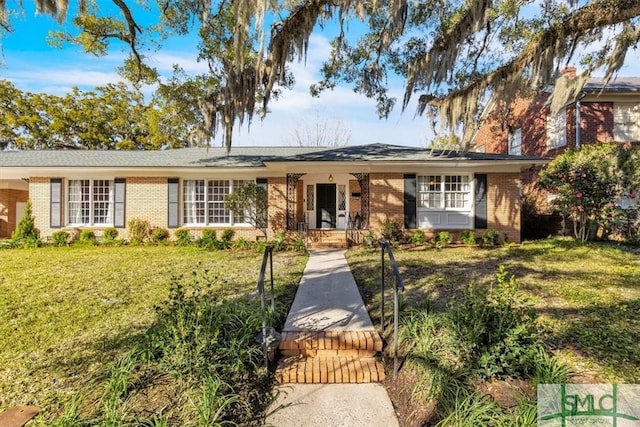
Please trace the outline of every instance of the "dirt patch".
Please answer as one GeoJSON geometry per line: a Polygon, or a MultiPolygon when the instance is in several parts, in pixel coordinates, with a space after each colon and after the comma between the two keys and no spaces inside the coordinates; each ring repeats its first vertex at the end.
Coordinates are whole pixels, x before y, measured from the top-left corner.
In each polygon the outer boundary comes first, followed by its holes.
{"type": "Polygon", "coordinates": [[[474,384],[474,388],[481,394],[491,396],[498,405],[503,408],[512,408],[517,406],[519,401],[525,396],[530,398],[534,398],[536,393],[536,388],[528,381],[520,379],[508,379],[502,380],[482,381],[474,384]]]}
{"type": "Polygon", "coordinates": [[[385,368],[387,373],[387,377],[383,384],[387,391],[397,414],[400,425],[404,427],[421,427],[429,425],[435,420],[435,415],[434,410],[436,406],[432,403],[427,403],[423,400],[414,396],[414,390],[420,379],[420,374],[416,369],[406,365],[400,369],[397,378],[393,380],[393,362],[386,364],[385,368]]]}

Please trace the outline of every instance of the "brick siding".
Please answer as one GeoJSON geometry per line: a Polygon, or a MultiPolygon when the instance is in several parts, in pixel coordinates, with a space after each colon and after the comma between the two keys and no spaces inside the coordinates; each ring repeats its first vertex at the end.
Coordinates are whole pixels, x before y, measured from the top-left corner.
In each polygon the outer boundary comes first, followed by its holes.
{"type": "Polygon", "coordinates": [[[382,224],[386,219],[399,221],[402,225],[404,221],[404,207],[403,203],[404,195],[404,185],[403,174],[397,173],[372,173],[370,176],[370,227],[375,230],[379,230],[382,224]]]}
{"type": "MultiPolygon", "coordinates": [[[[520,242],[520,220],[519,173],[510,174],[488,174],[488,227],[498,231],[510,241],[520,242]]],[[[126,179],[126,222],[135,219],[147,220],[154,227],[167,227],[168,213],[168,187],[166,178],[131,177],[126,179]]],[[[385,219],[396,220],[403,224],[404,214],[403,198],[404,186],[403,173],[371,173],[370,178],[370,227],[378,233],[385,219]]],[[[268,215],[268,238],[273,237],[276,231],[285,230],[287,199],[285,177],[273,177],[268,179],[269,210],[268,215]]],[[[49,178],[31,178],[29,188],[37,228],[41,230],[42,237],[47,238],[56,230],[49,227],[50,209],[50,189],[49,178]]],[[[252,240],[263,234],[259,231],[249,227],[233,227],[236,238],[241,237],[252,240]]],[[[199,237],[204,229],[216,229],[219,235],[227,227],[186,227],[194,237],[199,237]]],[[[357,181],[352,179],[349,184],[350,198],[352,193],[361,191],[357,181]]],[[[360,199],[349,198],[352,212],[360,209],[360,199]]],[[[296,193],[298,202],[303,199],[299,189],[305,187],[300,183],[296,193]]],[[[128,238],[127,229],[119,229],[119,237],[128,238]]],[[[461,230],[450,230],[456,239],[461,230]]],[[[63,200],[66,200],[66,188],[63,184],[63,200]]],[[[99,236],[101,228],[93,228],[99,236]]],[[[298,211],[298,203],[294,204],[298,211]]],[[[63,204],[63,210],[67,207],[63,204]]]]}
{"type": "MultiPolygon", "coordinates": [[[[34,217],[35,226],[40,230],[41,238],[45,238],[51,236],[52,232],[57,231],[50,228],[50,179],[45,177],[33,177],[29,179],[29,199],[31,200],[32,208],[32,213],[34,217]]],[[[63,188],[63,198],[65,193],[63,188]]]]}
{"type": "MultiPolygon", "coordinates": [[[[489,229],[493,229],[499,232],[501,241],[505,239],[510,242],[521,243],[520,233],[521,219],[520,190],[520,173],[496,173],[487,175],[487,202],[488,218],[487,225],[489,229]]],[[[404,217],[404,209],[403,202],[404,185],[403,174],[370,174],[370,181],[371,192],[370,197],[371,221],[370,226],[372,230],[379,232],[382,222],[387,218],[399,221],[402,225],[404,217]]],[[[424,230],[427,237],[432,237],[440,231],[450,231],[455,242],[459,237],[461,230],[424,230]]],[[[478,235],[485,230],[477,230],[478,235]]]]}
{"type": "Polygon", "coordinates": [[[520,233],[521,221],[520,188],[519,190],[520,176],[518,173],[505,173],[501,174],[488,174],[487,179],[487,192],[488,220],[487,225],[489,229],[493,229],[499,232],[502,241],[506,236],[506,241],[519,243],[521,239],[520,233]]]}
{"type": "Polygon", "coordinates": [[[271,237],[276,231],[284,231],[286,227],[287,197],[287,186],[285,177],[273,177],[268,179],[268,198],[269,202],[268,215],[268,232],[271,237]]]}

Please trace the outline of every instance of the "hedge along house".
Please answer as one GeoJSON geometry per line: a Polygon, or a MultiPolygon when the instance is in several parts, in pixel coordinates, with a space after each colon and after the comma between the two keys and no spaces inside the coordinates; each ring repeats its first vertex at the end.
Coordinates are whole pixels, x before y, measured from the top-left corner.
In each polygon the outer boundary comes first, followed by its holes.
{"type": "Polygon", "coordinates": [[[378,144],[339,148],[233,147],[228,156],[222,148],[190,148],[161,151],[0,151],[0,172],[1,238],[10,236],[26,200],[31,199],[36,224],[44,238],[61,229],[93,229],[98,236],[105,227],[116,227],[121,237],[127,237],[127,222],[133,219],[147,220],[152,226],[170,229],[187,228],[196,236],[205,228],[223,229],[234,228],[237,237],[256,238],[262,233],[244,221],[242,213],[230,212],[225,206],[225,197],[248,181],[254,181],[268,190],[268,229],[270,235],[279,230],[308,230],[309,235],[318,236],[333,232],[342,237],[348,227],[373,230],[377,234],[385,220],[396,220],[408,230],[421,229],[427,232],[495,229],[509,241],[520,242],[520,174],[522,170],[547,162],[542,158],[498,154],[443,152],[420,148],[378,144]]]}

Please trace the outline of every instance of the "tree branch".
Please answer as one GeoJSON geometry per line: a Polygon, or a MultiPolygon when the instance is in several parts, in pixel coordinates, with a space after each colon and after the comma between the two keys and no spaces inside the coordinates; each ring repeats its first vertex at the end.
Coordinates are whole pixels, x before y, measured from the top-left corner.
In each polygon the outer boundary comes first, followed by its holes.
{"type": "Polygon", "coordinates": [[[494,97],[508,103],[514,99],[518,90],[533,83],[544,86],[552,82],[553,74],[553,59],[562,56],[564,47],[562,43],[568,37],[582,37],[592,30],[621,23],[640,15],[640,3],[636,0],[598,0],[577,10],[562,22],[548,28],[542,32],[524,48],[522,52],[509,62],[489,73],[473,81],[465,87],[439,98],[428,96],[421,97],[418,111],[421,115],[428,103],[440,108],[440,119],[450,126],[464,121],[467,125],[462,143],[468,146],[473,129],[474,118],[478,109],[478,100],[490,87],[494,97]],[[528,78],[525,72],[530,67],[528,78]]]}

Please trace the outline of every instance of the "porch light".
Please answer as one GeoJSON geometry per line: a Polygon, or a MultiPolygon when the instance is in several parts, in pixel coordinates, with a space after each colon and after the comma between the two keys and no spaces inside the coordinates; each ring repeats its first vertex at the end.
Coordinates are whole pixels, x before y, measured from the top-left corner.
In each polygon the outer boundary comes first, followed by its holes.
{"type": "Polygon", "coordinates": [[[329,182],[333,182],[333,177],[331,173],[328,178],[329,182]]]}

